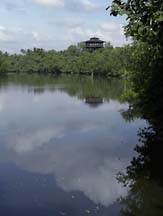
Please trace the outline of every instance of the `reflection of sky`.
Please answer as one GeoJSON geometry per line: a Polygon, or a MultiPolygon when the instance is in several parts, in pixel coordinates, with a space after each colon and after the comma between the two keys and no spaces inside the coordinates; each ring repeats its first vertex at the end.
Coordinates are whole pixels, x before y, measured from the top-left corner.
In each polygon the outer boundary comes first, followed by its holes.
{"type": "Polygon", "coordinates": [[[10,162],[16,165],[20,168],[29,172],[43,174],[54,174],[58,187],[67,192],[79,191],[95,203],[107,206],[112,204],[121,196],[127,192],[117,182],[115,178],[116,173],[125,169],[133,154],[133,148],[136,143],[136,139],[137,129],[145,124],[141,119],[130,123],[125,122],[118,111],[127,106],[112,100],[108,103],[105,103],[95,109],[91,108],[75,97],[72,98],[65,93],[59,91],[53,92],[46,91],[42,94],[37,95],[27,91],[18,89],[7,89],[0,94],[0,134],[1,138],[0,153],[1,162],[5,163],[10,162]]]}

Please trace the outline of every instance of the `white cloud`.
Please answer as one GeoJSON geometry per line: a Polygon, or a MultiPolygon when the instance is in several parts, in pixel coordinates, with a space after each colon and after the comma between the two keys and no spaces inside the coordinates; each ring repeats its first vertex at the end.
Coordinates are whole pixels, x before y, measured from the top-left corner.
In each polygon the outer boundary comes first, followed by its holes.
{"type": "Polygon", "coordinates": [[[7,30],[4,26],[0,26],[0,42],[8,42],[13,40],[13,36],[10,31],[7,30]]]}
{"type": "Polygon", "coordinates": [[[9,144],[10,148],[14,149],[17,153],[26,153],[36,149],[46,144],[53,138],[61,138],[63,135],[62,131],[64,130],[61,128],[57,128],[53,127],[55,128],[48,128],[37,131],[35,131],[32,133],[31,133],[24,135],[26,136],[17,134],[13,137],[12,141],[9,141],[9,144]]]}
{"type": "MultiPolygon", "coordinates": [[[[68,192],[77,191],[81,191],[91,200],[95,203],[103,205],[107,207],[112,204],[121,196],[126,195],[126,190],[116,181],[116,174],[120,171],[124,170],[128,163],[129,159],[123,156],[120,161],[117,157],[116,152],[117,146],[114,139],[110,139],[106,145],[103,143],[93,140],[93,142],[87,141],[83,142],[74,136],[72,140],[66,136],[67,130],[66,126],[60,129],[58,127],[50,128],[40,128],[42,129],[31,133],[18,135],[8,143],[10,154],[17,165],[24,169],[32,172],[36,172],[44,174],[53,174],[59,187],[68,192]],[[61,139],[60,144],[55,139],[61,139]]],[[[85,127],[89,128],[89,125],[82,125],[76,131],[85,132],[85,127]]],[[[94,127],[90,129],[94,131],[94,127]]],[[[121,153],[119,149],[119,154],[121,153]]]]}
{"type": "Polygon", "coordinates": [[[0,111],[1,113],[4,109],[5,103],[3,95],[1,93],[0,102],[0,111]]]}
{"type": "Polygon", "coordinates": [[[116,23],[112,22],[105,22],[101,24],[100,23],[100,28],[104,30],[105,31],[114,31],[118,29],[119,29],[120,25],[116,23]]]}
{"type": "MultiPolygon", "coordinates": [[[[35,95],[29,91],[32,88],[26,87],[12,87],[9,85],[0,101],[2,108],[0,127],[2,136],[4,139],[2,150],[6,148],[6,155],[4,160],[12,162],[23,169],[32,172],[44,174],[54,174],[58,185],[65,191],[80,191],[96,203],[106,206],[113,203],[120,196],[127,192],[116,182],[116,173],[125,169],[132,154],[133,147],[136,143],[136,134],[137,128],[141,127],[144,123],[136,121],[131,124],[127,124],[122,119],[116,118],[115,114],[119,108],[111,99],[110,104],[105,104],[105,111],[99,108],[95,111],[88,108],[85,104],[81,104],[79,109],[79,100],[76,98],[71,98],[65,93],[57,91],[52,93],[45,87],[44,93],[39,95],[40,98],[35,101],[35,95]],[[131,131],[127,134],[129,126],[131,131]],[[125,143],[125,151],[123,143],[125,143]]],[[[0,150],[0,159],[4,154],[0,150]]],[[[125,106],[118,104],[122,108],[125,106]]]]}
{"type": "Polygon", "coordinates": [[[35,2],[41,5],[48,6],[59,7],[63,7],[65,4],[64,0],[34,0],[35,2]]]}
{"type": "Polygon", "coordinates": [[[54,21],[56,22],[52,21],[48,22],[53,25],[55,25],[55,24],[59,27],[72,28],[82,26],[84,25],[84,20],[83,20],[79,18],[71,18],[67,17],[67,18],[60,19],[59,21],[54,21]]]}
{"type": "Polygon", "coordinates": [[[32,31],[24,30],[20,28],[13,28],[15,27],[9,28],[5,28],[4,26],[0,26],[0,46],[2,51],[6,51],[12,53],[16,52],[16,53],[20,51],[20,49],[31,49],[34,47],[38,47],[46,49],[52,49],[52,44],[55,45],[53,37],[45,32],[41,31],[32,31]]]}
{"type": "Polygon", "coordinates": [[[41,42],[39,43],[44,42],[51,40],[50,36],[48,34],[40,32],[34,31],[32,32],[31,33],[32,37],[33,35],[33,39],[37,42],[41,42]]]}
{"type": "Polygon", "coordinates": [[[38,32],[32,32],[32,34],[34,38],[34,39],[39,40],[39,36],[38,32]]]}
{"type": "Polygon", "coordinates": [[[3,111],[3,105],[4,104],[0,103],[0,112],[3,111]]]}
{"type": "MultiPolygon", "coordinates": [[[[77,149],[81,152],[83,152],[83,155],[79,156],[76,151],[73,153],[78,155],[71,159],[67,159],[62,162],[58,161],[55,168],[55,175],[57,178],[57,183],[63,190],[71,192],[72,191],[80,191],[84,193],[91,200],[97,204],[101,204],[107,207],[112,204],[121,196],[126,194],[126,190],[116,181],[116,175],[119,171],[124,169],[127,164],[127,161],[120,161],[108,154],[108,156],[104,158],[104,154],[103,156],[99,154],[92,147],[92,154],[89,149],[83,147],[85,148],[84,153],[82,149],[77,149]],[[83,156],[85,152],[86,156],[83,156]],[[66,166],[63,165],[66,164],[66,166]]],[[[67,156],[70,157],[70,155],[67,156]]]]}
{"type": "Polygon", "coordinates": [[[88,12],[97,10],[101,8],[101,6],[99,4],[95,3],[91,0],[67,0],[63,3],[65,3],[64,5],[65,9],[70,11],[77,12],[81,11],[82,12],[88,12]]]}
{"type": "Polygon", "coordinates": [[[12,2],[11,0],[0,0],[3,2],[0,2],[1,6],[0,4],[0,10],[3,14],[3,12],[10,12],[8,13],[16,12],[14,13],[21,15],[19,14],[24,15],[26,12],[26,8],[24,4],[25,2],[25,0],[24,1],[20,0],[16,0],[12,2]]]}
{"type": "Polygon", "coordinates": [[[108,41],[108,38],[110,39],[109,41],[111,41],[113,45],[118,46],[122,46],[122,45],[131,43],[131,38],[127,38],[126,40],[126,37],[124,33],[124,27],[123,29],[124,24],[120,23],[110,22],[105,22],[100,25],[99,26],[99,32],[103,38],[104,40],[108,41]]]}
{"type": "Polygon", "coordinates": [[[97,25],[97,28],[94,27],[84,23],[84,20],[79,18],[76,19],[72,18],[65,18],[57,22],[56,23],[55,27],[58,33],[54,32],[49,32],[41,30],[37,30],[32,31],[24,30],[20,28],[5,28],[4,26],[0,26],[0,42],[1,50],[4,51],[18,52],[21,48],[26,49],[36,47],[41,47],[45,49],[54,49],[58,50],[65,49],[72,44],[76,44],[79,42],[86,40],[91,37],[96,36],[105,41],[109,41],[115,46],[121,46],[125,44],[131,42],[126,40],[125,36],[123,35],[122,26],[121,24],[111,22],[109,23],[104,22],[97,25]]]}
{"type": "Polygon", "coordinates": [[[108,41],[115,46],[121,46],[127,43],[129,43],[126,39],[122,31],[122,25],[117,23],[110,22],[106,23],[105,22],[100,24],[99,24],[97,29],[90,28],[85,26],[79,26],[71,27],[64,30],[67,32],[66,35],[63,36],[65,41],[69,42],[70,43],[75,43],[86,40],[86,39],[96,36],[103,40],[107,42],[108,41]]]}
{"type": "Polygon", "coordinates": [[[81,0],[81,6],[82,4],[85,9],[86,10],[91,11],[89,10],[94,10],[99,8],[99,5],[96,4],[89,0],[81,0]]]}

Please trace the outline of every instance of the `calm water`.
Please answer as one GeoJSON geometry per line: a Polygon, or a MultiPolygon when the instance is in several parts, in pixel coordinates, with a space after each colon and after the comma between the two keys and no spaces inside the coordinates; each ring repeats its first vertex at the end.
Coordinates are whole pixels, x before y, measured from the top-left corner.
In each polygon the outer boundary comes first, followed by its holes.
{"type": "Polygon", "coordinates": [[[123,187],[116,179],[116,175],[121,171],[125,171],[135,153],[133,149],[137,143],[137,130],[145,125],[145,121],[138,119],[130,122],[125,120],[122,116],[121,112],[129,106],[121,102],[121,96],[128,86],[124,81],[118,80],[114,80],[64,77],[56,78],[30,75],[32,76],[14,76],[0,80],[0,215],[7,216],[57,216],[62,215],[77,216],[92,215],[103,216],[107,215],[115,216],[119,216],[121,207],[118,199],[127,195],[128,189],[123,187]]]}

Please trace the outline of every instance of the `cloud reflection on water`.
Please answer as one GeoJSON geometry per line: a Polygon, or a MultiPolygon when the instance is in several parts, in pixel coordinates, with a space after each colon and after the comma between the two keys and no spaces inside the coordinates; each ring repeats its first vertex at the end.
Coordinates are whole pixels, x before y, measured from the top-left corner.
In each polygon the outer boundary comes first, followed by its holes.
{"type": "Polygon", "coordinates": [[[142,121],[138,120],[129,124],[124,121],[118,112],[119,108],[124,108],[126,105],[121,104],[116,101],[111,100],[110,103],[105,103],[96,109],[92,109],[84,104],[78,103],[78,98],[72,98],[64,93],[53,93],[45,92],[35,100],[35,95],[25,93],[16,94],[13,100],[13,93],[4,95],[5,99],[5,110],[1,108],[1,116],[2,120],[0,124],[0,129],[4,124],[10,126],[8,137],[3,134],[7,158],[19,167],[27,171],[45,174],[53,174],[59,187],[66,191],[81,191],[91,200],[97,204],[101,204],[105,206],[112,204],[122,195],[126,195],[126,189],[122,188],[120,184],[116,181],[116,174],[120,171],[124,170],[128,163],[132,155],[132,148],[135,144],[136,140],[136,130],[140,125],[144,124],[142,121]],[[125,144],[125,151],[123,146],[125,144]]]}

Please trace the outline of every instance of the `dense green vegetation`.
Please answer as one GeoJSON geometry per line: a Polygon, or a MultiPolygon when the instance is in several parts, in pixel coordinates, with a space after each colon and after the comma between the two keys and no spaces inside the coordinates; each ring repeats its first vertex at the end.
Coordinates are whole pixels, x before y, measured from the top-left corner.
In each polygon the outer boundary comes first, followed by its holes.
{"type": "Polygon", "coordinates": [[[131,64],[132,71],[131,76],[132,84],[132,88],[129,94],[130,97],[132,94],[132,99],[135,98],[135,101],[132,100],[134,108],[137,105],[145,111],[151,109],[150,116],[144,116],[148,118],[152,118],[151,114],[155,115],[155,117],[159,117],[161,122],[162,117],[161,113],[163,101],[162,91],[163,75],[162,71],[163,65],[163,4],[162,0],[145,0],[147,1],[139,0],[126,0],[128,1],[120,0],[113,0],[111,8],[111,15],[116,16],[125,14],[127,19],[128,23],[125,27],[125,32],[127,36],[131,36],[134,42],[133,44],[133,48],[131,64]]]}
{"type": "Polygon", "coordinates": [[[139,144],[135,147],[136,155],[132,160],[125,173],[119,173],[118,180],[126,186],[129,186],[129,192],[127,196],[121,199],[122,208],[121,213],[122,216],[131,216],[135,215],[152,216],[161,216],[163,213],[163,159],[162,155],[163,133],[163,94],[162,90],[163,82],[163,75],[162,71],[163,65],[163,0],[113,0],[110,13],[114,16],[125,14],[129,23],[125,27],[126,35],[133,37],[133,50],[131,60],[131,71],[130,76],[131,88],[127,93],[125,99],[127,99],[130,104],[129,109],[122,112],[122,116],[127,120],[133,120],[134,117],[140,116],[146,119],[148,123],[147,127],[139,130],[139,144]]]}
{"type": "Polygon", "coordinates": [[[131,49],[130,46],[118,47],[114,48],[109,42],[105,48],[92,52],[90,52],[81,45],[76,46],[74,45],[70,46],[67,50],[62,51],[58,51],[58,52],[54,50],[46,51],[42,49],[35,48],[32,50],[21,50],[21,54],[10,55],[6,53],[0,53],[0,73],[3,74],[8,72],[25,73],[48,73],[57,74],[61,73],[82,74],[89,74],[109,76],[109,75],[114,76],[119,76],[125,74],[128,69],[129,71],[130,53],[131,49]]]}

